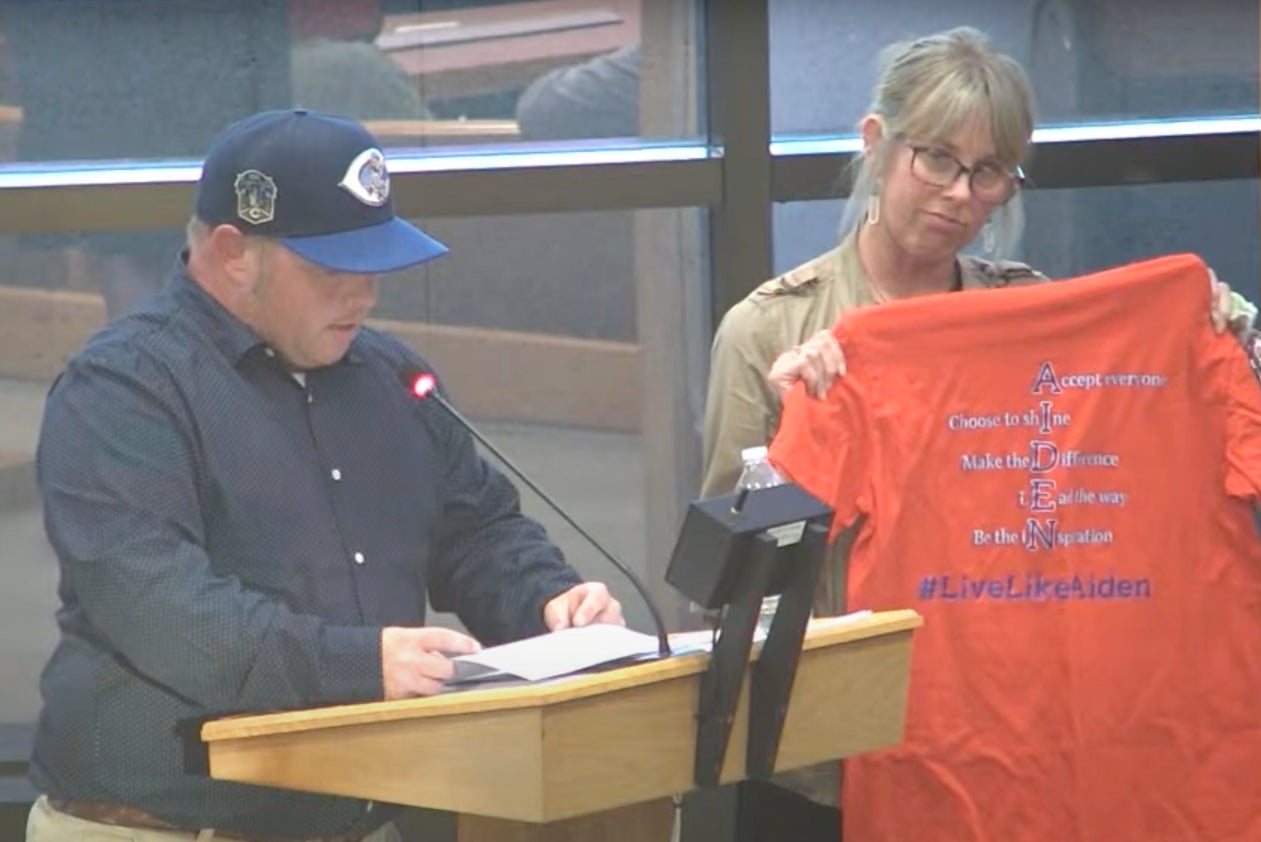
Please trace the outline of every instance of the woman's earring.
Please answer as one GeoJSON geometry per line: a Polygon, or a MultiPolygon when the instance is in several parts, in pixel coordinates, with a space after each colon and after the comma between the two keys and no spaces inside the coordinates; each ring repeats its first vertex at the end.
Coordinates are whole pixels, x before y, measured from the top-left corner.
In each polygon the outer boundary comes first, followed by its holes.
{"type": "Polygon", "coordinates": [[[880,202],[878,186],[868,196],[866,202],[866,223],[870,225],[874,225],[878,224],[880,216],[880,202]]]}
{"type": "Polygon", "coordinates": [[[996,235],[994,229],[994,224],[992,219],[987,221],[983,228],[982,237],[983,250],[988,254],[993,254],[996,250],[996,235]]]}

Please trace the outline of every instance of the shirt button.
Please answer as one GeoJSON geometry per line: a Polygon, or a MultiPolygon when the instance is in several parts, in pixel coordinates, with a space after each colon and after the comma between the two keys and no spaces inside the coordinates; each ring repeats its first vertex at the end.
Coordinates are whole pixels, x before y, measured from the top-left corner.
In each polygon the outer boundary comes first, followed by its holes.
{"type": "Polygon", "coordinates": [[[264,352],[267,357],[272,358],[276,357],[276,352],[270,347],[265,347],[264,352]]]}
{"type": "Polygon", "coordinates": [[[331,477],[333,481],[340,481],[342,478],[342,474],[340,470],[336,468],[333,468],[330,473],[331,477]]]}
{"type": "Polygon", "coordinates": [[[308,404],[312,404],[314,400],[313,392],[308,391],[306,395],[306,399],[308,404]]]}
{"type": "Polygon", "coordinates": [[[358,551],[354,553],[353,558],[354,562],[361,565],[365,563],[365,557],[363,553],[358,551]]]}

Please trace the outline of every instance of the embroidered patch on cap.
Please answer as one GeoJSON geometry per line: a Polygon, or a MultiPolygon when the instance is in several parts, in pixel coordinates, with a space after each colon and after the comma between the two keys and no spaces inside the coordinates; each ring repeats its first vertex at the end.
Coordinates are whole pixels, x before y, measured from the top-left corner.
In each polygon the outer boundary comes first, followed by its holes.
{"type": "Polygon", "coordinates": [[[234,183],[234,187],[237,199],[237,214],[239,218],[254,225],[266,223],[274,220],[277,188],[273,179],[260,171],[251,169],[238,174],[234,183]]]}
{"type": "Polygon", "coordinates": [[[372,206],[380,206],[388,202],[390,190],[389,176],[383,153],[373,147],[362,152],[352,161],[339,185],[365,204],[372,206]]]}

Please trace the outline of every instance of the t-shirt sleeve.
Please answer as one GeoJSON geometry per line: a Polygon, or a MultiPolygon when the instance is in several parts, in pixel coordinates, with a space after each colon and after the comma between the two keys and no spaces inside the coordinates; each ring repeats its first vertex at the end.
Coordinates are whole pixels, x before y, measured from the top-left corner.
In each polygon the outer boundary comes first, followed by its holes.
{"type": "Polygon", "coordinates": [[[1242,353],[1230,346],[1234,339],[1224,337],[1216,337],[1222,349],[1220,363],[1225,382],[1226,414],[1226,491],[1229,495],[1242,498],[1261,498],[1261,383],[1249,359],[1254,339],[1250,337],[1246,342],[1249,351],[1242,353]]]}
{"type": "Polygon", "coordinates": [[[835,383],[826,398],[818,399],[810,396],[801,382],[794,385],[785,396],[780,424],[769,448],[769,459],[786,477],[835,509],[830,538],[834,536],[867,510],[871,454],[869,426],[863,420],[861,399],[851,377],[845,377],[835,383]]]}

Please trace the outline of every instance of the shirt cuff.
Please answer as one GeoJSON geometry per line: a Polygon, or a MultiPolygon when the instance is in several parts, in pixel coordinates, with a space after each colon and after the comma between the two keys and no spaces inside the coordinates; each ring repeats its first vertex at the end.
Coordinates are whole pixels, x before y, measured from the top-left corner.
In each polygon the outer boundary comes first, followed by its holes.
{"type": "Polygon", "coordinates": [[[321,697],[327,702],[373,701],[382,699],[384,695],[381,650],[381,629],[373,627],[352,627],[333,626],[324,628],[320,658],[320,679],[321,697]]]}
{"type": "Polygon", "coordinates": [[[575,573],[565,571],[550,579],[545,583],[540,585],[534,608],[524,619],[524,628],[517,633],[521,637],[535,636],[549,632],[542,616],[547,603],[576,586],[583,583],[583,579],[575,573]]]}

